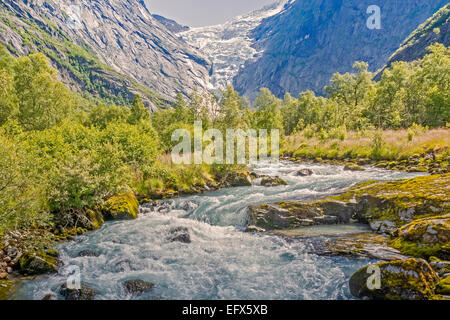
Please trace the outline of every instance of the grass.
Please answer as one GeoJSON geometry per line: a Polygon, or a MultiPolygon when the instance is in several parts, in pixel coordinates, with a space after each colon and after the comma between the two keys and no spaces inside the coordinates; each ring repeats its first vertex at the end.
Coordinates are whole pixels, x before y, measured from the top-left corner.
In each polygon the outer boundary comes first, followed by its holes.
{"type": "Polygon", "coordinates": [[[387,130],[380,132],[374,131],[348,132],[340,139],[326,139],[301,132],[286,138],[282,147],[282,153],[291,155],[295,158],[303,158],[310,159],[317,158],[343,160],[346,159],[359,159],[364,158],[374,160],[381,160],[394,161],[405,160],[411,157],[423,158],[426,153],[433,153],[435,156],[434,162],[438,162],[443,167],[448,166],[448,158],[450,154],[450,129],[446,128],[439,128],[430,130],[425,129],[421,130],[387,130]]]}

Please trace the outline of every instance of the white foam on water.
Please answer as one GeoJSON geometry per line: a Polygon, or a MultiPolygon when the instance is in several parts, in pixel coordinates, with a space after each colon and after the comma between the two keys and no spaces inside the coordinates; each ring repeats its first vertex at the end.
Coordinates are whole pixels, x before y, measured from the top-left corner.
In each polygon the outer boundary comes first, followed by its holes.
{"type": "MultiPolygon", "coordinates": [[[[369,180],[386,180],[418,176],[414,174],[369,168],[362,172],[344,171],[342,167],[323,165],[302,165],[286,162],[276,165],[259,162],[254,169],[257,173],[277,175],[288,181],[289,185],[269,188],[258,186],[234,188],[178,199],[169,203],[167,212],[152,212],[141,216],[137,220],[107,223],[99,230],[77,237],[75,241],[58,245],[64,265],[58,274],[23,281],[15,297],[22,299],[41,299],[48,293],[58,294],[60,286],[67,280],[67,267],[75,265],[81,269],[81,281],[98,292],[97,299],[323,299],[352,299],[348,287],[348,280],[351,274],[370,261],[337,257],[331,258],[308,253],[311,243],[308,238],[290,241],[278,236],[244,233],[248,213],[246,208],[250,205],[286,200],[304,200],[317,198],[340,191],[356,183],[369,180]],[[133,296],[124,291],[123,282],[130,279],[141,279],[154,283],[156,288],[140,296],[133,296]],[[183,226],[190,231],[191,243],[170,242],[170,229],[183,226]],[[295,172],[305,168],[313,170],[314,174],[308,177],[296,177],[295,172]],[[79,252],[87,249],[97,252],[100,257],[78,257],[79,252]],[[188,201],[198,205],[187,211],[180,208],[188,201]]],[[[328,230],[332,234],[340,233],[338,230],[328,230]]]]}

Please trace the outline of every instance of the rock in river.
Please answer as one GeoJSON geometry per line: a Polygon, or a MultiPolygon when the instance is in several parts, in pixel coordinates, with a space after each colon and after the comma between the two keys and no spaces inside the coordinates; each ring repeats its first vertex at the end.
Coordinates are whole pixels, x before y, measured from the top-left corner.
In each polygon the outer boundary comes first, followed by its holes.
{"type": "Polygon", "coordinates": [[[68,288],[66,284],[62,284],[60,291],[60,294],[67,300],[92,300],[97,294],[97,292],[83,284],[81,284],[80,289],[76,289],[68,288]]]}
{"type": "Polygon", "coordinates": [[[289,184],[286,181],[281,178],[277,176],[274,177],[268,176],[264,177],[263,177],[261,181],[261,185],[267,187],[273,187],[278,186],[285,185],[289,184]]]}
{"type": "Polygon", "coordinates": [[[298,176],[303,176],[301,177],[310,176],[314,174],[314,172],[310,169],[303,169],[299,170],[296,174],[298,176]]]}
{"type": "Polygon", "coordinates": [[[191,243],[190,232],[189,234],[189,229],[185,227],[174,227],[176,228],[171,228],[169,231],[169,235],[167,239],[171,242],[191,243]]]}
{"type": "Polygon", "coordinates": [[[138,279],[134,280],[129,280],[125,282],[123,284],[128,293],[134,294],[136,295],[140,295],[150,290],[154,287],[154,284],[149,282],[138,279]]]}
{"type": "Polygon", "coordinates": [[[332,200],[322,200],[324,201],[302,202],[278,202],[274,204],[265,204],[257,206],[249,206],[250,215],[249,219],[250,225],[267,230],[272,230],[291,229],[306,226],[329,224],[348,223],[351,219],[354,211],[353,204],[332,200]]]}
{"type": "Polygon", "coordinates": [[[59,262],[58,258],[49,255],[41,252],[36,253],[28,253],[21,257],[19,261],[19,269],[20,273],[27,275],[35,275],[55,272],[58,270],[59,262]]]}
{"type": "Polygon", "coordinates": [[[99,257],[100,255],[100,254],[91,250],[84,250],[78,253],[78,257],[99,257]]]}
{"type": "Polygon", "coordinates": [[[402,260],[380,263],[365,267],[353,274],[349,282],[351,294],[356,297],[364,299],[385,300],[426,300],[432,297],[439,279],[432,267],[423,259],[418,259],[413,258],[406,260],[402,260]],[[379,274],[379,281],[376,280],[379,274]]]}
{"type": "Polygon", "coordinates": [[[130,191],[114,196],[107,201],[102,211],[106,219],[114,220],[137,219],[139,212],[139,206],[138,201],[135,196],[133,192],[130,191]]]}

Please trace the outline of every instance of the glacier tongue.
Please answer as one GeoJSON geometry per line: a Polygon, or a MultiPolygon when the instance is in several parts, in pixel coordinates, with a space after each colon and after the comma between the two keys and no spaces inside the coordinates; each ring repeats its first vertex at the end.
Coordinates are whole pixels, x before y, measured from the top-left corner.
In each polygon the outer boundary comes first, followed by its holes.
{"type": "Polygon", "coordinates": [[[251,31],[260,25],[261,21],[266,18],[270,17],[281,12],[287,3],[293,0],[282,0],[246,15],[239,16],[232,20],[220,25],[194,28],[178,34],[192,46],[196,47],[209,57],[213,64],[213,68],[211,80],[211,89],[224,89],[228,84],[232,84],[234,78],[240,69],[247,61],[256,59],[263,53],[253,47],[254,41],[251,37],[251,31]]]}

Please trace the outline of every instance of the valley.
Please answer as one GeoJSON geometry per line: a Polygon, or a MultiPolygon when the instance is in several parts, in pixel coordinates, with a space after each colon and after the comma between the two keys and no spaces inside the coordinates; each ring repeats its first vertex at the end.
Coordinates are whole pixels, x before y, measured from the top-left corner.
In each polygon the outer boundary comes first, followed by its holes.
{"type": "Polygon", "coordinates": [[[353,300],[449,300],[450,96],[449,4],[445,1],[379,1],[381,28],[367,28],[369,1],[315,0],[283,0],[220,25],[191,28],[150,11],[152,5],[140,0],[20,0],[0,0],[0,300],[353,300]],[[228,158],[223,164],[224,149],[228,158]]]}

